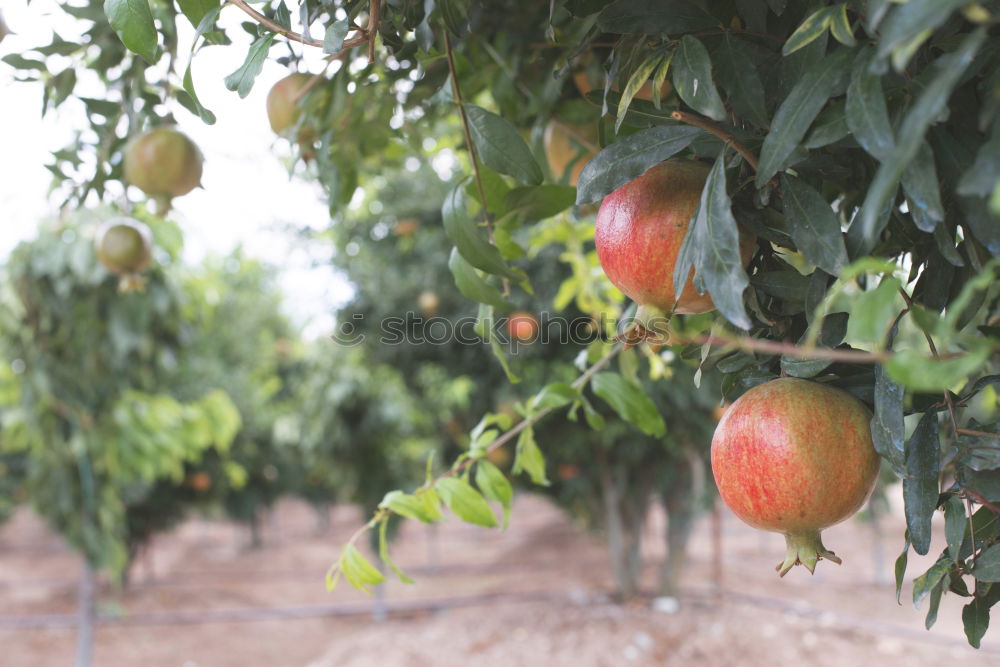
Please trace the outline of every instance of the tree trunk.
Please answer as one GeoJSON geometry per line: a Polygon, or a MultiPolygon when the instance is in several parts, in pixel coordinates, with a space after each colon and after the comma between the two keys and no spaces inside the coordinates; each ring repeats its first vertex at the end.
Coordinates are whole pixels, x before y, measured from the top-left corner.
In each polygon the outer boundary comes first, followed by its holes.
{"type": "Polygon", "coordinates": [[[95,617],[95,606],[96,572],[88,559],[84,556],[84,564],[79,587],[78,600],[78,627],[76,646],[76,667],[90,667],[91,663],[95,617]]]}
{"type": "Polygon", "coordinates": [[[692,487],[696,477],[694,466],[700,465],[700,461],[677,461],[675,476],[671,483],[662,493],[662,498],[667,517],[667,526],[666,537],[667,555],[660,573],[660,590],[663,595],[676,596],[687,559],[687,548],[694,521],[696,499],[692,487]]]}

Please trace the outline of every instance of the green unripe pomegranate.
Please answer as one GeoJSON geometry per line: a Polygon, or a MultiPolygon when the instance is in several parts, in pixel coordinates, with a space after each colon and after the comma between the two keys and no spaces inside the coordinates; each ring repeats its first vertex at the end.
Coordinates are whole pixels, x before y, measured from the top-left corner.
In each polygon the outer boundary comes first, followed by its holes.
{"type": "Polygon", "coordinates": [[[125,149],[123,167],[125,180],[140,189],[151,197],[162,200],[184,195],[200,185],[203,165],[203,158],[199,149],[187,136],[172,128],[160,127],[148,131],[132,139],[125,149]]]}
{"type": "Polygon", "coordinates": [[[99,229],[96,240],[96,251],[98,259],[105,268],[113,274],[124,278],[135,276],[148,268],[152,260],[152,251],[151,232],[145,224],[130,218],[116,218],[107,222],[99,229]]]}
{"type": "MultiPolygon", "coordinates": [[[[266,102],[267,113],[270,125],[273,131],[280,136],[287,136],[300,120],[302,109],[299,104],[301,89],[311,80],[312,76],[305,73],[293,73],[278,81],[269,91],[266,102]]],[[[310,143],[315,140],[315,131],[308,127],[302,127],[299,131],[297,138],[299,142],[310,143]]]]}

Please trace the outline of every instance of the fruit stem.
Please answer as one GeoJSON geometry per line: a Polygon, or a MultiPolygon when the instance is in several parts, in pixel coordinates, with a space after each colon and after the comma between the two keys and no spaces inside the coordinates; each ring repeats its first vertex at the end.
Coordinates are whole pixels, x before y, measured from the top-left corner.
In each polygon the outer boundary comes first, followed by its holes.
{"type": "Polygon", "coordinates": [[[806,531],[808,532],[786,534],[786,556],[783,562],[779,563],[776,568],[781,578],[793,567],[800,564],[805,566],[812,575],[818,561],[824,558],[841,565],[842,560],[823,546],[820,531],[806,531]]]}
{"type": "Polygon", "coordinates": [[[154,211],[157,216],[161,218],[166,218],[172,208],[172,197],[169,195],[158,195],[154,197],[154,202],[155,206],[154,211]]]}

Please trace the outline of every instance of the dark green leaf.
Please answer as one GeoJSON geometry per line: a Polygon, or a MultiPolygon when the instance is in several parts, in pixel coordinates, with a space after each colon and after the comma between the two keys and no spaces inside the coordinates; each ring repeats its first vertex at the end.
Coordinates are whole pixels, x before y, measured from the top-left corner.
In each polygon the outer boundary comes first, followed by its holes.
{"type": "Polygon", "coordinates": [[[471,265],[488,273],[518,280],[522,275],[507,265],[497,248],[488,241],[470,214],[464,184],[459,184],[447,196],[442,206],[442,216],[445,232],[463,258],[471,265]]]}
{"type": "Polygon", "coordinates": [[[47,65],[43,61],[27,58],[18,54],[9,54],[0,59],[1,61],[16,69],[29,70],[35,70],[40,72],[44,72],[48,71],[47,65]]]}
{"type": "Polygon", "coordinates": [[[906,447],[906,476],[903,481],[904,506],[907,526],[915,552],[923,556],[928,552],[931,540],[931,520],[937,505],[938,493],[938,476],[940,472],[940,448],[937,416],[936,412],[927,412],[921,418],[906,447]]]}
{"type": "Polygon", "coordinates": [[[786,271],[773,271],[758,273],[751,277],[751,284],[766,294],[783,300],[800,301],[804,303],[811,279],[793,270],[786,271]]]}
{"type": "Polygon", "coordinates": [[[828,55],[806,69],[802,76],[779,107],[772,120],[771,129],[762,146],[756,184],[758,188],[763,187],[785,164],[828,99],[845,85],[853,52],[843,48],[828,55]]]}
{"type": "Polygon", "coordinates": [[[221,7],[220,0],[176,0],[182,12],[188,19],[193,27],[197,28],[205,16],[207,14],[214,9],[221,7]]]}
{"type": "Polygon", "coordinates": [[[976,598],[962,609],[962,617],[964,628],[969,644],[975,648],[980,648],[980,643],[989,625],[989,608],[986,603],[982,598],[976,598]]]}
{"type": "Polygon", "coordinates": [[[981,581],[992,582],[1000,582],[1000,544],[996,544],[981,552],[975,562],[975,566],[972,571],[972,574],[981,581]]]}
{"type": "Polygon", "coordinates": [[[877,159],[884,160],[894,148],[895,143],[880,76],[871,73],[868,66],[871,54],[869,49],[858,54],[854,62],[851,80],[847,90],[846,105],[846,118],[848,126],[856,139],[865,151],[877,159]]]}
{"type": "Polygon", "coordinates": [[[468,0],[438,0],[438,6],[448,30],[458,37],[462,37],[468,30],[468,0]]]}
{"type": "Polygon", "coordinates": [[[189,63],[182,80],[184,91],[188,94],[193,105],[192,111],[200,117],[206,124],[211,125],[216,122],[216,117],[214,113],[204,107],[197,96],[194,86],[191,70],[191,63],[189,63]]]}
{"type": "Polygon", "coordinates": [[[148,0],[104,0],[104,11],[112,28],[127,48],[141,56],[148,64],[153,64],[160,58],[160,49],[157,42],[158,36],[148,2],[148,0]]]}
{"type": "Polygon", "coordinates": [[[895,561],[894,570],[897,604],[901,604],[901,590],[906,570],[908,559],[908,553],[910,546],[909,536],[907,532],[903,550],[895,561]]]}
{"type": "Polygon", "coordinates": [[[792,224],[791,231],[793,240],[806,259],[831,275],[836,276],[849,261],[841,232],[840,223],[830,204],[814,189],[807,183],[784,173],[781,179],[784,198],[785,214],[792,224]]]}
{"type": "Polygon", "coordinates": [[[963,175],[957,187],[957,192],[963,195],[985,197],[989,197],[1000,182],[1000,131],[995,130],[993,138],[982,145],[977,153],[975,163],[963,175]]]}
{"type": "Polygon", "coordinates": [[[592,391],[608,403],[622,419],[634,425],[649,436],[662,437],[666,432],[666,425],[655,404],[640,388],[617,373],[603,372],[595,375],[592,381],[592,391]]]}
{"type": "Polygon", "coordinates": [[[577,188],[577,204],[582,205],[598,201],[611,192],[640,176],[651,167],[671,157],[685,148],[698,136],[704,133],[700,129],[685,125],[669,125],[647,129],[615,142],[600,152],[582,170],[577,188]]]}
{"type": "Polygon", "coordinates": [[[229,90],[238,92],[240,98],[245,98],[250,92],[256,78],[261,71],[275,37],[275,33],[268,33],[258,39],[252,44],[242,65],[225,79],[225,85],[229,90]]]}
{"type": "Polygon", "coordinates": [[[905,430],[903,408],[904,390],[890,379],[882,365],[875,365],[874,414],[870,424],[874,447],[881,457],[890,463],[897,474],[904,474],[904,448],[905,430]]]}
{"type": "Polygon", "coordinates": [[[515,128],[503,118],[476,105],[467,103],[463,105],[468,119],[472,139],[478,156],[485,165],[498,172],[511,176],[520,181],[533,185],[539,185],[543,179],[543,174],[525,142],[515,128]]]}
{"type": "Polygon", "coordinates": [[[543,220],[553,216],[573,206],[576,198],[576,187],[561,185],[544,184],[539,186],[524,186],[511,189],[505,196],[505,207],[510,211],[515,211],[527,220],[543,220]]]}
{"type": "Polygon", "coordinates": [[[487,282],[478,274],[473,266],[467,262],[455,247],[450,255],[448,266],[452,273],[457,287],[462,294],[468,298],[478,302],[491,305],[500,308],[512,308],[512,304],[508,303],[497,288],[487,282]]]}
{"type": "Polygon", "coordinates": [[[967,519],[963,502],[958,496],[951,496],[944,507],[945,519],[945,533],[949,556],[953,562],[958,563],[959,555],[967,524],[967,519]]]}
{"type": "Polygon", "coordinates": [[[841,100],[831,104],[820,113],[815,121],[812,130],[803,142],[802,147],[810,150],[828,145],[841,140],[851,133],[846,121],[845,102],[841,100]]]}
{"type": "Polygon", "coordinates": [[[702,191],[699,207],[680,251],[673,276],[674,286],[686,284],[691,267],[695,269],[694,283],[697,288],[701,284],[709,292],[716,307],[728,321],[743,329],[750,329],[751,323],[743,305],[743,292],[749,285],[749,280],[745,271],[739,247],[739,231],[731,210],[731,202],[727,191],[725,169],[725,151],[718,156],[702,191]]]}
{"type": "Polygon", "coordinates": [[[661,53],[653,53],[634,70],[622,92],[618,107],[615,125],[616,134],[626,118],[628,109],[635,95],[648,80],[660,63],[665,62],[669,63],[670,58],[665,58],[661,53]]]}
{"type": "Polygon", "coordinates": [[[329,54],[337,54],[342,50],[344,41],[349,31],[349,23],[346,18],[341,20],[336,21],[328,26],[325,33],[323,43],[323,52],[329,54]]]}
{"type": "Polygon", "coordinates": [[[808,16],[788,38],[783,45],[782,54],[786,56],[809,44],[822,35],[827,29],[837,8],[833,7],[821,7],[808,16]]]}
{"type": "Polygon", "coordinates": [[[854,224],[860,224],[861,237],[870,242],[876,238],[877,226],[884,206],[892,196],[903,173],[919,151],[928,127],[937,119],[947,106],[949,96],[985,40],[986,32],[980,28],[968,35],[954,52],[941,56],[936,62],[938,66],[937,72],[920,93],[901,124],[896,145],[880,166],[869,188],[860,212],[860,219],[854,224]]]}
{"type": "MultiPolygon", "coordinates": [[[[973,490],[989,502],[1000,502],[1000,470],[995,469],[980,471],[967,471],[964,475],[964,486],[973,490]]],[[[976,534],[977,539],[984,539],[978,531],[976,534]]]]}
{"type": "Polygon", "coordinates": [[[883,59],[895,50],[922,33],[932,31],[942,24],[957,9],[965,4],[968,0],[911,0],[896,7],[882,23],[877,47],[876,58],[883,59]]]}
{"type": "Polygon", "coordinates": [[[674,87],[681,99],[698,112],[718,121],[724,120],[726,116],[725,106],[715,86],[712,76],[712,65],[708,51],[698,39],[686,34],[682,39],[674,55],[671,72],[674,87]]]}
{"type": "Polygon", "coordinates": [[[696,3],[689,0],[617,0],[602,10],[598,18],[598,26],[601,31],[622,34],[630,33],[675,35],[717,26],[719,22],[696,3]]]}
{"type": "Polygon", "coordinates": [[[497,527],[496,518],[484,497],[467,482],[460,478],[452,476],[450,477],[443,477],[436,482],[434,487],[444,503],[454,514],[467,523],[487,527],[497,527]]]}
{"type": "Polygon", "coordinates": [[[921,603],[931,592],[935,588],[945,579],[952,567],[953,563],[949,558],[942,557],[933,564],[927,572],[913,580],[913,603],[915,608],[919,608],[921,603]]]}
{"type": "Polygon", "coordinates": [[[713,54],[715,59],[715,69],[720,83],[728,94],[729,100],[738,115],[759,127],[766,128],[769,122],[765,105],[764,90],[748,44],[727,32],[723,37],[720,45],[713,54]]]}
{"type": "Polygon", "coordinates": [[[902,185],[908,199],[909,209],[917,228],[929,233],[934,231],[936,224],[944,219],[944,212],[935,165],[933,150],[928,142],[922,142],[918,150],[915,160],[908,165],[902,175],[902,185]]]}
{"type": "Polygon", "coordinates": [[[853,34],[849,18],[847,13],[848,3],[845,2],[833,7],[829,23],[830,32],[838,42],[848,47],[854,47],[857,42],[853,34]]]}
{"type": "Polygon", "coordinates": [[[937,619],[941,598],[945,589],[949,583],[948,579],[942,579],[931,591],[930,598],[930,602],[925,620],[925,629],[930,630],[935,623],[937,619]]]}

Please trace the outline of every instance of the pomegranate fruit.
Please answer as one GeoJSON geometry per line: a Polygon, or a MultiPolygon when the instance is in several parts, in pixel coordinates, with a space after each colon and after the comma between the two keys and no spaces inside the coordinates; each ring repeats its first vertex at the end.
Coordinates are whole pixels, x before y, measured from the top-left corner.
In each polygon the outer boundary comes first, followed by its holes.
{"type": "MultiPolygon", "coordinates": [[[[305,73],[293,73],[278,81],[270,90],[267,96],[266,105],[267,114],[271,128],[277,134],[281,136],[287,136],[289,131],[296,126],[300,119],[302,111],[299,97],[301,89],[311,80],[312,76],[305,73]]],[[[315,139],[315,131],[308,127],[301,127],[296,138],[301,143],[312,143],[315,139]]]]}
{"type": "Polygon", "coordinates": [[[145,270],[151,262],[151,232],[145,224],[129,218],[116,218],[105,223],[98,232],[96,244],[97,258],[112,273],[119,276],[139,273],[145,270]]]}
{"type": "Polygon", "coordinates": [[[428,290],[424,290],[418,296],[418,306],[422,314],[429,318],[437,315],[440,304],[440,300],[438,296],[435,292],[428,290]]]}
{"type": "Polygon", "coordinates": [[[199,185],[202,177],[203,157],[197,146],[183,133],[168,127],[157,127],[132,139],[126,147],[123,162],[124,177],[127,182],[137,187],[151,197],[165,201],[177,196],[183,196],[199,185]]]}
{"type": "Polygon", "coordinates": [[[553,175],[559,182],[565,182],[569,185],[576,186],[583,168],[594,156],[598,141],[594,124],[576,125],[569,125],[553,119],[546,127],[543,137],[544,151],[553,175]]]}
{"type": "Polygon", "coordinates": [[[524,311],[514,311],[507,320],[507,331],[512,340],[524,343],[530,343],[535,341],[539,331],[539,323],[536,317],[531,313],[524,311]]]}
{"type": "MultiPolygon", "coordinates": [[[[686,235],[691,218],[698,205],[710,168],[703,163],[681,159],[670,159],[651,168],[638,178],[622,186],[604,198],[596,217],[595,242],[600,264],[609,280],[627,296],[646,309],[654,308],[665,313],[695,314],[715,310],[710,294],[698,294],[689,276],[679,297],[675,293],[673,275],[679,251],[686,235]]],[[[741,233],[740,250],[745,267],[753,253],[756,237],[741,233]]]]}
{"type": "Polygon", "coordinates": [[[776,568],[782,577],[798,563],[813,572],[818,560],[825,558],[839,564],[841,560],[822,544],[821,531],[854,515],[872,493],[879,469],[879,459],[870,437],[870,412],[859,401],[844,391],[797,378],[780,378],[750,389],[728,408],[716,428],[711,445],[711,465],[722,500],[741,519],[752,527],[785,534],[787,547],[786,557],[776,568]]]}

